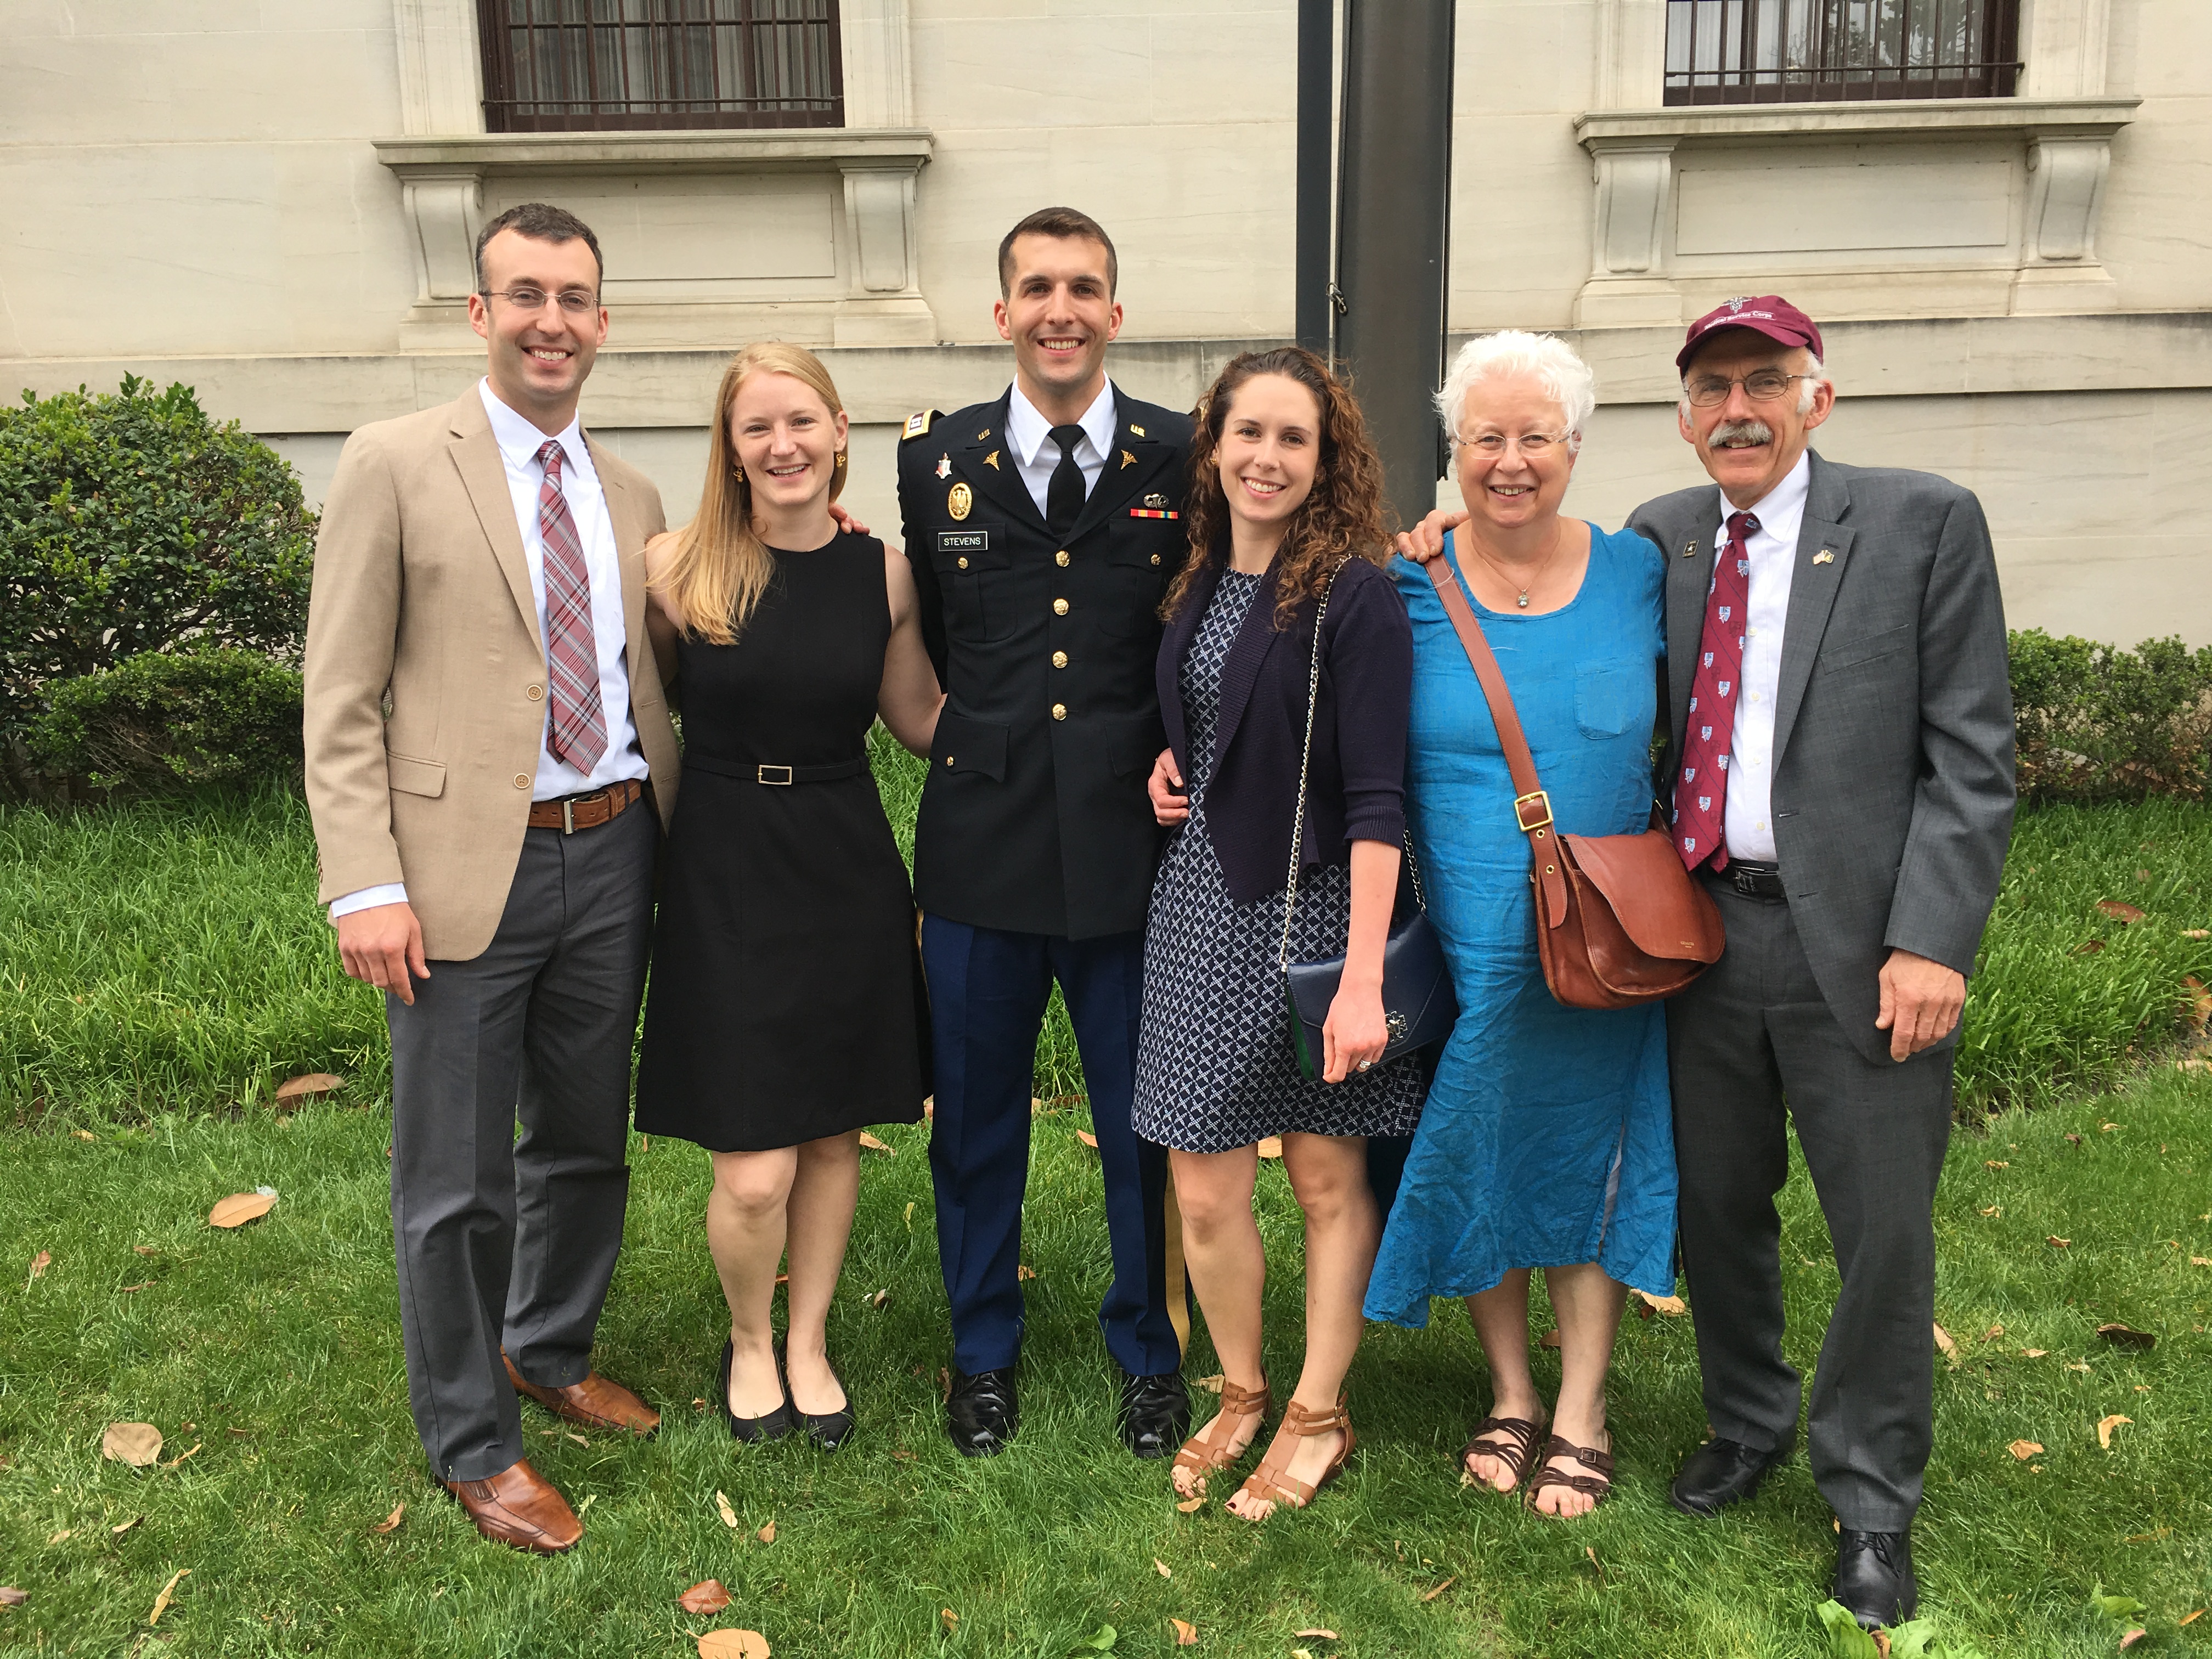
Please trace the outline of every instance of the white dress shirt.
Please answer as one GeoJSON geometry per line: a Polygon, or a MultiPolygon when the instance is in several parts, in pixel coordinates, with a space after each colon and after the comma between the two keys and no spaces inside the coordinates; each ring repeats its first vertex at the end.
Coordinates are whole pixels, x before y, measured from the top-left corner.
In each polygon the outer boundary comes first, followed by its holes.
{"type": "MultiPolygon", "coordinates": [[[[577,417],[554,438],[564,451],[561,487],[584,551],[592,601],[592,620],[607,744],[588,775],[555,757],[541,740],[532,799],[542,801],[593,792],[621,780],[647,778],[648,771],[632,720],[626,665],[626,631],[618,554],[605,500],[577,417]]],[[[496,398],[487,377],[478,387],[501,458],[526,556],[542,645],[549,630],[542,544],[538,502],[545,470],[537,458],[548,436],[496,398]]],[[[390,884],[343,896],[330,904],[331,919],[377,905],[407,902],[404,884],[390,884]]]]}
{"type": "MultiPolygon", "coordinates": [[[[1017,466],[1041,516],[1048,516],[1048,483],[1061,458],[1060,447],[1049,438],[1053,423],[1032,404],[1016,383],[1012,388],[1005,434],[1017,466]]],[[[1115,419],[1115,390],[1109,379],[1079,421],[1085,436],[1074,447],[1074,458],[1084,474],[1085,499],[1103,472],[1113,443],[1115,419]]]]}
{"type": "MultiPolygon", "coordinates": [[[[1799,538],[1809,489],[1809,453],[1804,454],[1780,483],[1751,509],[1760,527],[1747,539],[1749,569],[1741,695],[1734,721],[1724,819],[1724,843],[1730,857],[1771,863],[1778,861],[1771,805],[1776,707],[1785,625],[1799,538]]],[[[1726,520],[1735,510],[1724,499],[1717,547],[1727,541],[1726,520]]]]}

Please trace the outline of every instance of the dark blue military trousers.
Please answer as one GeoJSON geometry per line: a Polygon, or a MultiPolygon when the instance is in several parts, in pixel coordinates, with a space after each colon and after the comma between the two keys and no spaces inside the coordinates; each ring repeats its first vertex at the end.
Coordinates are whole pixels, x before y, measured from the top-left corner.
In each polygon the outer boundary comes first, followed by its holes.
{"type": "Polygon", "coordinates": [[[1131,1110],[1142,999],[1143,935],[1134,932],[1084,940],[982,927],[925,915],[921,945],[929,988],[933,1045],[934,1100],[930,1150],[941,1262],[950,1304],[956,1366],[968,1375],[1013,1365],[1018,1355],[1024,1317],[1018,1276],[1022,1211],[1028,1168],[1036,1050],[1054,981],[1060,982],[1077,1038],[1101,1162],[1114,1278],[1098,1316],[1109,1352],[1130,1374],[1151,1375],[1179,1370],[1182,1349],[1168,1310],[1164,1150],[1133,1133],[1131,1110]]]}

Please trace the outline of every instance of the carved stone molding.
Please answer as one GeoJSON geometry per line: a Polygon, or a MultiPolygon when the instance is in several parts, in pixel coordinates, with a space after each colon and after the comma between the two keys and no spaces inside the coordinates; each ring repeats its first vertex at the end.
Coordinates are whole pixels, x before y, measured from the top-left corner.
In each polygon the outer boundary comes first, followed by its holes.
{"type": "Polygon", "coordinates": [[[2139,99],[2075,97],[1921,100],[1784,106],[1709,106],[1592,111],[1576,118],[1577,137],[1594,162],[1593,269],[1575,304],[1577,327],[1676,323],[1684,316],[1673,249],[1682,152],[1731,150],[1802,157],[1814,146],[1910,147],[1924,167],[1931,143],[1948,155],[1951,144],[2018,144],[2027,179],[2010,307],[2024,312],[2070,312],[2112,308],[2117,289],[2094,257],[2095,232],[2113,135],[2130,124],[2139,99]]]}
{"type": "Polygon", "coordinates": [[[376,141],[377,159],[402,180],[419,279],[416,307],[400,325],[403,349],[441,349],[469,344],[464,302],[473,284],[473,237],[497,200],[523,192],[577,203],[587,221],[604,210],[617,216],[594,224],[611,256],[608,293],[627,343],[678,346],[732,343],[769,334],[827,344],[927,344],[936,341],[936,321],[920,290],[915,179],[933,149],[926,130],[846,128],[411,137],[376,141]]]}

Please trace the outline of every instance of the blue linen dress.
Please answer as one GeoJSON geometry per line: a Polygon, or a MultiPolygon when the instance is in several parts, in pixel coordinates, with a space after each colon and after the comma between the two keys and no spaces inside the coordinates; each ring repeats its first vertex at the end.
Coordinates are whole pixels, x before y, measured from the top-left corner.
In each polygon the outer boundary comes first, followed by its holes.
{"type": "MultiPolygon", "coordinates": [[[[1407,765],[1407,812],[1432,921],[1443,939],[1461,1011],[1441,1055],[1364,1299],[1367,1317],[1422,1328],[1431,1297],[1465,1297],[1495,1286],[1510,1269],[1596,1261],[1613,1279],[1658,1296],[1673,1291],[1677,1186],[1662,1006],[1618,1010],[1569,1009],[1550,995],[1536,954],[1528,844],[1510,809],[1516,791],[1480,684],[1426,573],[1402,557],[1389,567],[1412,619],[1416,655],[1407,765]]],[[[1632,531],[1607,535],[1595,527],[1582,588],[1565,608],[1536,616],[1492,612],[1470,599],[1499,664],[1561,832],[1599,836],[1641,830],[1650,823],[1657,660],[1663,653],[1663,556],[1632,531]]],[[[1449,538],[1443,555],[1462,568],[1449,538]]]]}

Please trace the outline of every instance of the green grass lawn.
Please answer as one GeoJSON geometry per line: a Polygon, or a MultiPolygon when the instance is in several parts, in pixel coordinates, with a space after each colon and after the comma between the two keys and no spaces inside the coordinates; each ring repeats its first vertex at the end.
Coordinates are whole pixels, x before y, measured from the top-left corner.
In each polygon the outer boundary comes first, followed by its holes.
{"type": "MultiPolygon", "coordinates": [[[[1741,1513],[1692,1523],[1664,1505],[1663,1482],[1704,1432],[1689,1320],[1628,1321],[1611,1393],[1622,1473],[1618,1497],[1586,1522],[1555,1523],[1455,1482],[1450,1460],[1485,1400],[1479,1350],[1449,1308],[1423,1334],[1376,1328],[1349,1383],[1362,1443],[1347,1476],[1310,1510],[1251,1530],[1217,1510],[1178,1515],[1162,1471],[1120,1450],[1094,1308],[1108,1273],[1096,1166],[1079,1107],[1038,1120],[1025,1257],[1033,1267],[1020,1440],[1006,1457],[966,1463],[937,1426],[945,1324],[921,1127],[882,1130],[830,1337],[863,1422],[847,1451],[734,1447],[703,1407],[725,1319],[699,1231],[706,1156],[667,1139],[637,1147],[627,1244],[601,1333],[602,1364],[669,1409],[655,1442],[569,1437],[531,1407],[532,1455],[586,1510],[585,1546],[550,1562],[483,1545],[428,1479],[407,1414],[386,1209],[388,1078],[374,999],[339,978],[312,899],[313,853],[297,804],[279,797],[70,817],[0,814],[0,1095],[15,1121],[1,1158],[0,1577],[31,1597],[0,1613],[0,1651],[44,1654],[684,1655],[713,1626],[759,1629],[781,1655],[1066,1656],[1110,1624],[1117,1655],[1168,1654],[1182,1618],[1211,1655],[1816,1656],[1833,1534],[1801,1458],[1741,1513]],[[155,1423],[175,1465],[136,1472],[99,1455],[113,1420],[155,1423]],[[204,1224],[216,1200],[261,1184],[283,1195],[268,1218],[234,1234],[204,1224]],[[273,1083],[310,1068],[353,1079],[336,1100],[277,1115],[273,1083]],[[675,1596],[714,1576],[735,1600],[712,1619],[683,1614],[675,1596]],[[157,1628],[147,1619],[164,1583],[190,1568],[157,1628]],[[397,1531],[368,1530],[404,1502],[397,1531]]],[[[2151,1651],[2212,1653],[2212,1617],[2177,1627],[2212,1600],[2212,1073],[2177,1072],[2167,1056],[2183,974],[2212,978],[2212,950],[2184,933],[2212,924],[2212,813],[2159,805],[2026,817],[1976,994],[1970,1076],[1981,1097],[2027,1101],[1959,1134],[1939,1201],[1939,1314],[1959,1352],[1938,1373],[1936,1452],[1916,1542],[1928,1612],[1993,1658],[2114,1653],[2122,1631],[2086,1605],[2096,1583],[2148,1602],[2151,1651]],[[2156,1334],[2144,1353],[2098,1340],[2106,1320],[2156,1334]],[[2098,898],[2127,899],[2149,914],[2125,926],[2096,912],[2098,898]],[[2101,1450],[2096,1424],[2130,1417],[2101,1450]]],[[[1784,1194],[1792,1359],[1809,1370],[1836,1273],[1802,1169],[1784,1194]]],[[[1296,1213],[1277,1165],[1261,1179],[1276,1372],[1293,1370],[1300,1285],[1296,1213]]],[[[1040,1093],[1079,1087],[1062,1034],[1047,1050],[1040,1093]]],[[[911,779],[886,772],[896,817],[911,779]]],[[[1216,1369],[1200,1336],[1189,1373],[1216,1369]]]]}

